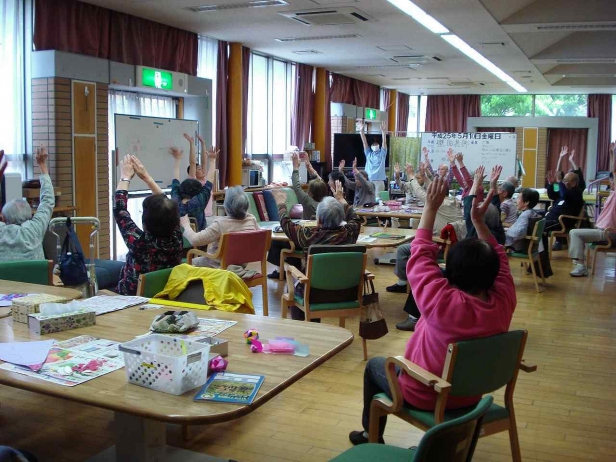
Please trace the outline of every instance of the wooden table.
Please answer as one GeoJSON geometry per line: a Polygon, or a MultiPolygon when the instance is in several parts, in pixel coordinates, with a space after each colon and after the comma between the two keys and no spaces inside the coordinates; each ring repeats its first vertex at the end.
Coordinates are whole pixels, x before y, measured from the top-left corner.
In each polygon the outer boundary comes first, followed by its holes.
{"type": "Polygon", "coordinates": [[[369,248],[379,248],[396,247],[412,240],[416,236],[417,229],[394,228],[390,228],[385,231],[380,227],[363,227],[362,232],[359,237],[358,244],[364,245],[369,248]],[[384,232],[388,234],[401,236],[397,239],[391,238],[383,238],[377,237],[375,241],[371,242],[360,242],[361,237],[368,237],[377,232],[384,232]]]}
{"type": "MultiPolygon", "coordinates": [[[[82,297],[82,293],[77,290],[63,287],[49,286],[17,282],[4,280],[0,280],[0,293],[4,294],[15,293],[43,293],[51,295],[55,295],[65,297],[69,299],[78,299],[82,297]]],[[[11,307],[0,307],[0,319],[11,313],[11,307]]]]}
{"type": "Polygon", "coordinates": [[[423,211],[422,207],[414,206],[408,209],[402,208],[398,210],[386,211],[375,211],[371,209],[360,208],[356,208],[355,211],[357,215],[362,217],[369,218],[387,218],[410,219],[420,219],[423,211]]]}
{"type": "MultiPolygon", "coordinates": [[[[213,460],[192,452],[166,446],[166,423],[191,425],[196,424],[209,424],[233,420],[252,412],[352,343],[354,334],[345,329],[328,325],[259,316],[213,311],[196,310],[197,316],[238,321],[236,325],[221,333],[220,337],[229,341],[228,372],[263,374],[266,378],[252,405],[243,406],[230,404],[193,401],[196,389],[178,397],[127,383],[124,368],[74,387],[66,387],[23,375],[0,370],[0,384],[110,410],[115,411],[116,446],[90,460],[144,461],[213,460]],[[310,348],[310,357],[252,354],[242,335],[249,328],[257,329],[262,339],[273,339],[278,336],[291,337],[310,348]]],[[[95,326],[56,333],[42,338],[66,339],[85,334],[121,342],[125,342],[147,331],[155,315],[160,314],[162,310],[142,310],[135,307],[99,316],[95,326]]],[[[11,318],[0,319],[0,342],[37,340],[42,337],[30,333],[25,324],[13,323],[11,318]]],[[[57,288],[0,281],[0,289],[10,283],[12,292],[58,293],[57,288]]]]}

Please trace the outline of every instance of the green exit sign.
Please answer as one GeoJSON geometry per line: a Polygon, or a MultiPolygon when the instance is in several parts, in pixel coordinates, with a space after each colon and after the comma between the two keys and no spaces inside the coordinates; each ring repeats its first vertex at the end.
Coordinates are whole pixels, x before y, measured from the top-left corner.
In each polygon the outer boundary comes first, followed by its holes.
{"type": "Polygon", "coordinates": [[[142,68],[142,85],[159,89],[166,90],[172,90],[173,86],[173,76],[171,72],[164,71],[148,68],[142,68]]]}
{"type": "Polygon", "coordinates": [[[370,120],[376,120],[377,118],[377,109],[365,108],[365,119],[370,120]]]}

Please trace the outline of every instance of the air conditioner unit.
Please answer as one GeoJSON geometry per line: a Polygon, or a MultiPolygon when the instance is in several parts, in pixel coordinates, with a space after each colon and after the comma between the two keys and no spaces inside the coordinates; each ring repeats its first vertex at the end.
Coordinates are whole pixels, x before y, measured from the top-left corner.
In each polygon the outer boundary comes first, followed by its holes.
{"type": "Polygon", "coordinates": [[[136,66],[136,86],[138,87],[155,89],[179,93],[185,93],[188,91],[187,86],[187,74],[141,66],[136,66]]]}
{"type": "Polygon", "coordinates": [[[286,11],[277,13],[283,16],[307,26],[329,26],[352,25],[361,24],[370,21],[374,21],[374,18],[353,7],[342,7],[338,8],[319,9],[288,12],[286,11]]]}

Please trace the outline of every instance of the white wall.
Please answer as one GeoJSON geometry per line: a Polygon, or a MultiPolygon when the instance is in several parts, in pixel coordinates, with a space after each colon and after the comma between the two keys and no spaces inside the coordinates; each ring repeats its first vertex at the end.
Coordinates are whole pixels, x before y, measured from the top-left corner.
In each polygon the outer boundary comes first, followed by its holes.
{"type": "Polygon", "coordinates": [[[479,127],[529,127],[552,128],[584,128],[588,129],[587,153],[587,162],[584,171],[584,175],[586,179],[594,179],[596,175],[597,147],[598,139],[598,119],[585,117],[469,117],[467,120],[468,131],[475,131],[479,127]]]}

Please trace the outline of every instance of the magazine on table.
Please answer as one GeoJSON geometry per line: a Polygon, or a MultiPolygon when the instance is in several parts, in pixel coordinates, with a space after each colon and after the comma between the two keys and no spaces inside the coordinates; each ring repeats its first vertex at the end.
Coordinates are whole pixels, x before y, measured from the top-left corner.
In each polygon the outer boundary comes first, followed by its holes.
{"type": "Polygon", "coordinates": [[[200,401],[204,400],[238,404],[251,404],[256,396],[265,378],[261,375],[238,374],[225,372],[216,372],[210,376],[205,384],[199,391],[193,400],[200,401]]]}

